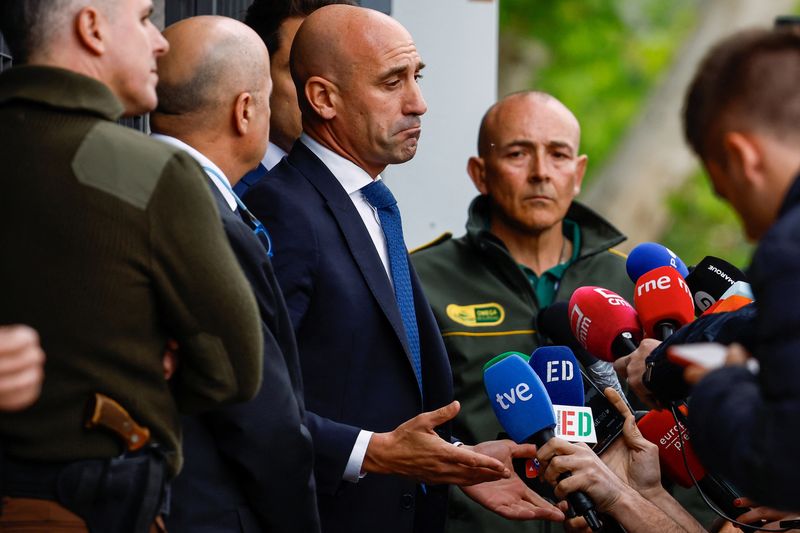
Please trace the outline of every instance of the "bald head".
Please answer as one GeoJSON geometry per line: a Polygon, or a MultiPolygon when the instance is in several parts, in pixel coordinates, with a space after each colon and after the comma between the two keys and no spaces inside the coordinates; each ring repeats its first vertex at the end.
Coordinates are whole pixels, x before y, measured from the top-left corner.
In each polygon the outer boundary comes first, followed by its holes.
{"type": "Polygon", "coordinates": [[[486,157],[491,147],[498,144],[498,136],[501,136],[504,128],[510,121],[517,120],[524,116],[526,120],[541,120],[546,115],[562,122],[563,130],[573,145],[576,154],[579,148],[580,138],[580,126],[576,117],[564,104],[548,93],[537,91],[525,91],[508,95],[490,107],[485,114],[481,122],[478,137],[478,153],[480,157],[486,157]]]}
{"type": "Polygon", "coordinates": [[[170,53],[159,60],[158,107],[151,115],[151,125],[154,132],[174,137],[193,147],[216,164],[233,185],[245,173],[255,167],[265,154],[269,133],[269,99],[271,87],[268,52],[261,38],[249,27],[233,19],[219,16],[200,16],[183,20],[167,28],[163,33],[171,48],[170,53]]]}
{"type": "Polygon", "coordinates": [[[292,77],[296,85],[299,104],[305,118],[316,118],[309,107],[305,92],[306,82],[312,77],[318,76],[341,86],[346,86],[351,82],[356,71],[362,68],[382,53],[386,46],[387,36],[399,36],[413,44],[412,39],[405,28],[394,19],[378,11],[350,5],[330,5],[319,9],[307,17],[296,34],[292,47],[290,60],[292,77]]]}
{"type": "Polygon", "coordinates": [[[154,126],[162,123],[169,117],[182,117],[182,124],[195,124],[213,117],[224,117],[238,94],[249,91],[256,98],[268,98],[269,94],[261,94],[264,79],[269,77],[269,58],[262,40],[252,29],[234,19],[218,16],[199,16],[183,20],[167,28],[163,34],[170,44],[170,53],[159,59],[158,106],[153,117],[154,126]]]}
{"type": "Polygon", "coordinates": [[[388,165],[405,162],[415,155],[421,131],[420,116],[428,110],[417,82],[423,65],[412,36],[397,21],[377,11],[346,5],[333,5],[316,10],[304,21],[296,35],[291,52],[291,68],[302,116],[303,128],[310,136],[375,177],[388,165]]]}

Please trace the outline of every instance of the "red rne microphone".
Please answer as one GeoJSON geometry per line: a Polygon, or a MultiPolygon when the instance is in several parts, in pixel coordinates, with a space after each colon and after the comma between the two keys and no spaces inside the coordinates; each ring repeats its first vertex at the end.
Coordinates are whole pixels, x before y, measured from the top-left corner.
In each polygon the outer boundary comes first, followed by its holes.
{"type": "MultiPolygon", "coordinates": [[[[653,410],[649,412],[636,423],[644,438],[658,446],[660,463],[664,472],[672,481],[685,488],[693,487],[693,482],[684,462],[681,446],[685,447],[686,459],[691,472],[698,481],[704,478],[706,474],[705,470],[691,447],[690,438],[687,428],[681,423],[676,423],[671,411],[666,410],[653,410]]],[[[685,414],[687,409],[681,405],[680,410],[685,414]]]]}
{"type": "Polygon", "coordinates": [[[611,362],[635,350],[642,338],[642,330],[636,310],[624,298],[612,291],[597,286],[587,286],[576,289],[568,303],[570,327],[577,341],[590,353],[603,360],[611,362]]]}
{"type": "Polygon", "coordinates": [[[646,336],[663,341],[676,330],[694,319],[694,304],[690,290],[683,277],[673,267],[664,266],[652,270],[641,276],[636,283],[634,294],[634,304],[637,311],[646,336]]]}

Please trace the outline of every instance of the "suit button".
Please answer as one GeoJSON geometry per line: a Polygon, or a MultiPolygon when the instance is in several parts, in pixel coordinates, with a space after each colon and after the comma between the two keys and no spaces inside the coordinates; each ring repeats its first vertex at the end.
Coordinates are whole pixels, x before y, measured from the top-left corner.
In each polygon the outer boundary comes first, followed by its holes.
{"type": "Polygon", "coordinates": [[[404,510],[409,510],[413,508],[414,504],[414,496],[410,493],[404,493],[401,497],[401,508],[404,510]]]}

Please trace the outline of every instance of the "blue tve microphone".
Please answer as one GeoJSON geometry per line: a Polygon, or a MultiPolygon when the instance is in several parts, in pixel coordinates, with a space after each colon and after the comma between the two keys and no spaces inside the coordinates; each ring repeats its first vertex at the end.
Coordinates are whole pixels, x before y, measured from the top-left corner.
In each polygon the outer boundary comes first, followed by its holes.
{"type": "Polygon", "coordinates": [[[545,346],[537,349],[533,352],[529,363],[542,382],[553,404],[569,406],[584,406],[584,385],[577,359],[571,349],[566,346],[545,346]]]}
{"type": "Polygon", "coordinates": [[[633,283],[636,283],[642,275],[654,269],[664,266],[672,266],[685,278],[689,272],[687,267],[683,261],[673,252],[669,249],[659,244],[651,242],[646,242],[636,246],[630,253],[626,262],[626,269],[629,276],[633,283]]]}
{"type": "MultiPolygon", "coordinates": [[[[491,404],[500,423],[513,440],[518,443],[533,443],[539,448],[555,436],[554,431],[556,423],[552,403],[542,382],[523,356],[513,353],[509,353],[493,359],[484,366],[484,384],[491,404]]],[[[574,511],[585,518],[592,530],[598,531],[602,525],[592,502],[584,492],[575,492],[568,495],[567,499],[574,511]]],[[[570,473],[564,472],[560,478],[569,477],[570,473]]]]}

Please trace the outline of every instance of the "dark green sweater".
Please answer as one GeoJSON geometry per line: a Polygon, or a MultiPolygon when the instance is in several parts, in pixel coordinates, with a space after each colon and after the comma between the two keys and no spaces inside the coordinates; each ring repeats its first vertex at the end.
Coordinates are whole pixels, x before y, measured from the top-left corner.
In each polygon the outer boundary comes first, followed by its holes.
{"type": "Polygon", "coordinates": [[[138,422],[150,428],[154,438],[168,453],[171,475],[176,475],[181,463],[178,412],[199,412],[221,403],[252,398],[261,383],[262,341],[257,308],[249,287],[229,247],[203,172],[190,156],[114,123],[123,107],[103,83],[66,70],[24,65],[0,74],[0,306],[0,323],[26,323],[38,329],[47,358],[43,393],[34,406],[22,412],[0,415],[0,437],[6,454],[17,458],[63,461],[119,455],[120,441],[105,431],[84,429],[86,404],[95,392],[102,392],[120,402],[138,422]],[[180,346],[178,371],[169,384],[163,377],[162,358],[167,338],[175,338],[180,346]]]}

